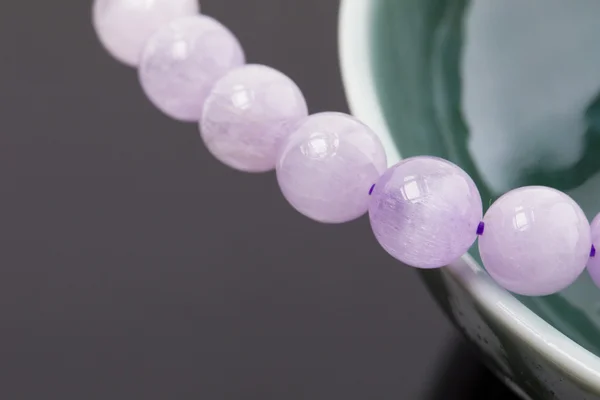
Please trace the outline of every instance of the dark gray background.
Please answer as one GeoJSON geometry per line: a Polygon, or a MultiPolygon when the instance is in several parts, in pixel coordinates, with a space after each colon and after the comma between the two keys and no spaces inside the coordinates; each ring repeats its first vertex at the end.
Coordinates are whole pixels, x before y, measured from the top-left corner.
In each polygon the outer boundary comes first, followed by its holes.
{"type": "MultiPolygon", "coordinates": [[[[204,148],[194,125],[174,122],[155,110],[140,92],[135,71],[115,62],[98,44],[90,22],[90,0],[35,1],[0,1],[0,395],[1,399],[313,399],[423,399],[476,398],[494,382],[457,340],[457,335],[430,298],[415,272],[393,260],[376,244],[366,218],[344,225],[330,226],[313,223],[292,210],[279,193],[273,174],[245,175],[221,166],[204,148]]],[[[312,111],[347,111],[337,64],[337,2],[330,0],[202,0],[203,11],[221,20],[243,41],[249,62],[265,63],[288,73],[303,89],[312,111]]]]}

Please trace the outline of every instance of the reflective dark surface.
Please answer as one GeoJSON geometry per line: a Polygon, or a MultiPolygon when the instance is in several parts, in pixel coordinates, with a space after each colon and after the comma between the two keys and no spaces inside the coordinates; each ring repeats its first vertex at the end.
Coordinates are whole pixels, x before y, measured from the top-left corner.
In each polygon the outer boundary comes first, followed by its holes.
{"type": "MultiPolygon", "coordinates": [[[[165,117],[144,98],[134,71],[117,63],[103,51],[91,28],[90,2],[80,0],[0,2],[0,221],[0,353],[1,399],[157,399],[309,399],[314,400],[511,398],[466,348],[456,347],[457,336],[413,270],[400,265],[379,248],[365,218],[338,227],[313,223],[292,210],[279,194],[274,174],[246,175],[231,170],[214,160],[204,147],[194,124],[180,124],[165,117]]],[[[337,4],[329,0],[203,0],[203,11],[221,20],[241,38],[250,62],[261,62],[282,70],[296,80],[306,96],[312,111],[347,111],[337,64],[337,4]]]]}
{"type": "Polygon", "coordinates": [[[424,398],[430,400],[477,400],[481,399],[492,400],[518,400],[518,398],[485,367],[479,361],[479,357],[474,353],[472,348],[463,341],[455,343],[444,359],[438,363],[438,369],[434,379],[430,394],[424,398]]]}

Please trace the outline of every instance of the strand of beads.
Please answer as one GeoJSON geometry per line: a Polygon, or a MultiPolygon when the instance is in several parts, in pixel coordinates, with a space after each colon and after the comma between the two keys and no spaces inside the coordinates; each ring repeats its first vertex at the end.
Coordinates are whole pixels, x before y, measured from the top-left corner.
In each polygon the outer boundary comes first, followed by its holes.
{"type": "Polygon", "coordinates": [[[595,257],[595,246],[600,246],[600,215],[590,225],[580,207],[568,195],[547,187],[525,187],[509,192],[496,201],[484,216],[480,194],[471,178],[456,165],[436,157],[416,157],[407,159],[388,169],[385,152],[377,136],[368,127],[349,115],[328,112],[309,116],[305,99],[296,84],[281,72],[262,65],[245,65],[244,51],[233,33],[212,18],[200,14],[196,0],[94,0],[94,24],[102,43],[115,58],[138,68],[141,86],[148,97],[162,112],[177,120],[199,122],[201,135],[209,151],[222,162],[241,171],[260,172],[275,169],[279,185],[285,198],[301,213],[319,222],[338,223],[353,220],[368,211],[374,235],[385,250],[403,263],[419,268],[440,268],[458,259],[479,239],[479,250],[486,269],[500,285],[513,292],[525,295],[547,295],[561,290],[573,283],[589,263],[591,277],[600,285],[600,259],[595,257]]]}

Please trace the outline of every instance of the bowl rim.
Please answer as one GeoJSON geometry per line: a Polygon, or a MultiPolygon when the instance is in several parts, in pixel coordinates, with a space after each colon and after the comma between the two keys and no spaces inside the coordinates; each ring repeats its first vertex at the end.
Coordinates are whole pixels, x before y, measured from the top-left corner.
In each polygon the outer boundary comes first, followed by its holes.
{"type": "MultiPolygon", "coordinates": [[[[558,369],[570,376],[588,389],[600,393],[600,358],[578,344],[526,307],[507,291],[496,284],[474,259],[467,254],[463,258],[441,270],[442,274],[453,279],[462,286],[480,308],[493,317],[508,332],[524,342],[558,369]]],[[[341,0],[338,25],[339,60],[343,85],[351,112],[378,133],[387,152],[389,165],[393,165],[401,159],[399,151],[396,147],[390,134],[378,99],[370,53],[370,23],[374,9],[375,1],[341,0]]]]}

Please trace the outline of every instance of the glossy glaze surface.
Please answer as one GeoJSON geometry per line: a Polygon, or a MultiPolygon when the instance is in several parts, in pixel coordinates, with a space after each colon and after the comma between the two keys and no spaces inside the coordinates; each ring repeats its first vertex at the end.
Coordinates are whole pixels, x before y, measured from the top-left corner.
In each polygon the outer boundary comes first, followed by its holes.
{"type": "MultiPolygon", "coordinates": [[[[588,1],[567,4],[557,0],[541,7],[536,3],[453,0],[447,2],[405,0],[378,3],[373,14],[372,37],[373,74],[381,107],[390,132],[402,157],[427,154],[449,159],[467,171],[477,184],[485,209],[508,190],[527,185],[550,186],[566,192],[578,203],[590,221],[600,210],[600,108],[598,99],[600,74],[582,73],[588,68],[599,69],[600,44],[592,39],[600,26],[595,22],[600,16],[600,3],[588,1]],[[484,117],[484,111],[489,115],[502,112],[505,123],[514,122],[514,129],[530,116],[541,123],[529,124],[531,130],[519,136],[504,129],[491,134],[472,122],[484,117]],[[485,61],[495,64],[494,91],[485,85],[474,85],[479,75],[485,73],[484,66],[476,64],[475,53],[482,54],[487,50],[485,61]],[[561,112],[577,117],[579,131],[552,126],[552,132],[542,122],[556,120],[561,112]],[[501,150],[513,158],[509,170],[493,164],[499,159],[491,156],[501,150]],[[476,7],[507,7],[503,10],[494,10],[495,20],[483,24],[484,10],[476,7]],[[524,54],[534,51],[545,60],[531,63],[527,57],[509,57],[510,52],[524,54]],[[513,47],[494,52],[491,43],[509,38],[513,47]],[[569,89],[565,94],[570,100],[558,107],[561,100],[552,96],[565,86],[569,89]],[[477,111],[475,100],[465,101],[465,91],[469,87],[471,99],[480,98],[483,110],[477,111]],[[510,62],[511,74],[504,74],[501,66],[510,62]],[[518,41],[517,29],[523,35],[537,35],[518,41]],[[530,146],[529,140],[536,140],[540,147],[530,146]],[[471,61],[464,65],[468,52],[471,61]],[[475,136],[481,137],[474,147],[475,136]],[[545,46],[558,42],[561,46],[545,46]]],[[[529,308],[555,327],[592,352],[600,355],[600,291],[585,271],[574,284],[558,294],[541,297],[517,297],[529,308]]],[[[469,253],[481,263],[476,245],[469,253]]]]}

